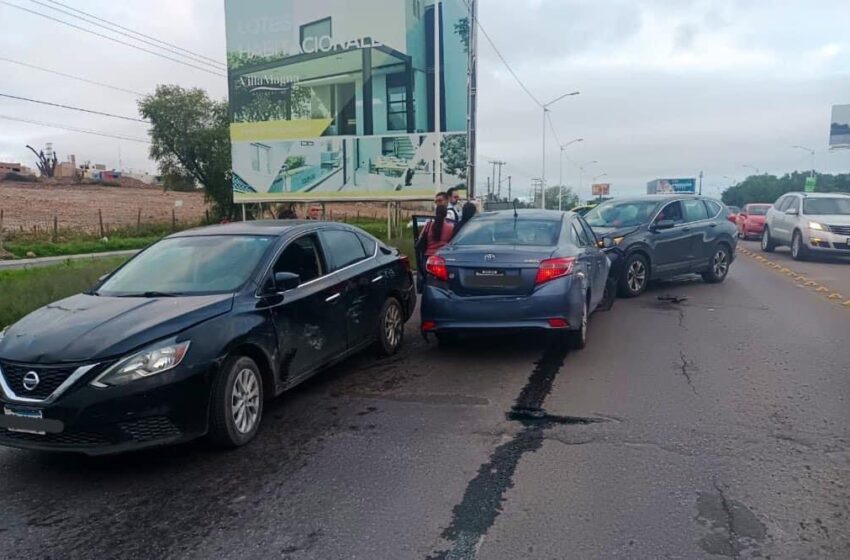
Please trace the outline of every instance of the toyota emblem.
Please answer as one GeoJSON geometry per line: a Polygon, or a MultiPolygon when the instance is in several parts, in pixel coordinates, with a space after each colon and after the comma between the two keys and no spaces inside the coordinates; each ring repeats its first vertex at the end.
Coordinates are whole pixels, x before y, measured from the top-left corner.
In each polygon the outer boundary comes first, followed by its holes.
{"type": "Polygon", "coordinates": [[[488,261],[492,261],[496,260],[496,255],[494,254],[487,254],[483,257],[488,261]]]}
{"type": "Polygon", "coordinates": [[[35,371],[30,371],[24,375],[22,382],[24,389],[31,392],[37,387],[40,382],[40,379],[38,375],[35,371]]]}

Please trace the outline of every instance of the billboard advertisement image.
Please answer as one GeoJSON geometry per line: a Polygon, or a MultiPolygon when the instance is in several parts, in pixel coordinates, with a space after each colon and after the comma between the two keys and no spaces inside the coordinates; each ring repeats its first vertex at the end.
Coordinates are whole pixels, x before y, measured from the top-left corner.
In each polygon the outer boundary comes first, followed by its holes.
{"type": "Polygon", "coordinates": [[[692,194],[696,193],[696,178],[680,178],[678,179],[658,179],[651,181],[647,184],[647,194],[692,194]]]}
{"type": "Polygon", "coordinates": [[[592,184],[592,195],[600,197],[606,197],[610,195],[610,184],[606,183],[602,184],[592,184]]]}
{"type": "Polygon", "coordinates": [[[833,107],[832,113],[829,145],[831,149],[838,148],[850,148],[850,105],[838,105],[833,107]]]}
{"type": "Polygon", "coordinates": [[[429,198],[438,190],[464,183],[466,173],[467,89],[470,30],[468,13],[461,2],[436,0],[225,0],[232,152],[235,202],[311,199],[398,199],[429,198]]]}

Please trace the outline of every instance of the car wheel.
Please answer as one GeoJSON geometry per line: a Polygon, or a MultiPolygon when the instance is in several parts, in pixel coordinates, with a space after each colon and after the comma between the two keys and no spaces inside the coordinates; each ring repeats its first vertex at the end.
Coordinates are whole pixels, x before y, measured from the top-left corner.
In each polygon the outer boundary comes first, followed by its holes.
{"type": "Polygon", "coordinates": [[[715,250],[714,254],[711,259],[710,265],[708,270],[702,273],[703,280],[708,283],[719,283],[723,282],[728,274],[731,259],[729,249],[724,245],[719,245],[715,250]]]}
{"type": "Polygon", "coordinates": [[[761,244],[761,248],[763,252],[772,252],[775,250],[776,246],[770,234],[769,228],[765,227],[762,237],[761,244]]]}
{"type": "Polygon", "coordinates": [[[262,377],[258,366],[251,358],[244,356],[235,356],[226,360],[213,386],[209,438],[212,443],[224,447],[235,448],[246,444],[254,438],[261,422],[263,409],[263,390],[262,377]]]}
{"type": "Polygon", "coordinates": [[[794,260],[798,261],[805,260],[807,256],[807,248],[804,243],[802,237],[801,233],[799,231],[795,231],[793,235],[791,247],[791,255],[794,260]]]}
{"type": "Polygon", "coordinates": [[[396,298],[390,297],[385,302],[380,312],[377,336],[377,346],[379,353],[385,356],[391,356],[397,353],[403,342],[404,336],[404,314],[400,303],[396,298]]]}
{"type": "Polygon", "coordinates": [[[589,313],[587,299],[585,296],[582,311],[580,328],[577,330],[569,332],[567,340],[571,349],[578,350],[585,348],[587,341],[587,337],[589,313]]]}
{"type": "Polygon", "coordinates": [[[628,257],[624,265],[619,284],[619,293],[622,297],[631,298],[639,296],[646,288],[649,278],[649,269],[647,259],[639,253],[635,253],[628,257]]]}

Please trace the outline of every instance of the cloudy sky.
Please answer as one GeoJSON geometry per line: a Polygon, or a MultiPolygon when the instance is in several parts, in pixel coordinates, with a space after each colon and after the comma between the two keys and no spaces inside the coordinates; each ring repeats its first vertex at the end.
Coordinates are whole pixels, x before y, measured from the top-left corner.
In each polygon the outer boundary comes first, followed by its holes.
{"type": "MultiPolygon", "coordinates": [[[[591,177],[605,173],[616,194],[641,193],[647,181],[657,177],[692,177],[704,170],[706,191],[714,195],[733,178],[741,180],[755,168],[775,174],[811,167],[811,156],[792,145],[807,145],[816,151],[816,166],[821,172],[850,172],[850,150],[830,153],[827,148],[830,106],[850,102],[850,1],[841,0],[480,0],[480,23],[536,98],[546,102],[570,90],[582,93],[553,105],[551,115],[555,131],[562,142],[581,137],[586,140],[567,149],[564,164],[565,184],[576,187],[580,179],[576,164],[598,160],[585,169],[582,193],[587,197],[591,177]]],[[[33,0],[0,1],[0,93],[35,98],[136,117],[135,94],[74,81],[11,63],[5,58],[51,68],[137,92],[150,92],[162,82],[205,87],[214,97],[226,97],[226,79],[99,38],[8,6],[4,1],[68,19],[33,0]]],[[[488,159],[508,161],[502,175],[512,175],[516,193],[527,190],[530,179],[541,175],[541,110],[519,87],[482,34],[480,40],[479,179],[489,174],[488,159]]],[[[65,3],[223,62],[225,51],[222,0],[148,0],[130,3],[101,0],[61,0],[65,3]]],[[[53,142],[62,157],[72,151],[78,158],[128,168],[154,170],[143,143],[98,137],[0,118],[0,160],[32,162],[23,145],[53,142]]],[[[144,139],[146,125],[0,98],[0,115],[144,139]]],[[[556,137],[549,130],[546,173],[550,185],[560,176],[556,137]]]]}

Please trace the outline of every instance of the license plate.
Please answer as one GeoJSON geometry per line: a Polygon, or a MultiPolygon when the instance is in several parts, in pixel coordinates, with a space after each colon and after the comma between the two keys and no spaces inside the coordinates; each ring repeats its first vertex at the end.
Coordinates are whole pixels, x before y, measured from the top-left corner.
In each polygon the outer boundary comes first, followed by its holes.
{"type": "MultiPolygon", "coordinates": [[[[43,418],[42,410],[19,407],[12,407],[6,406],[4,409],[5,416],[15,419],[16,418],[30,420],[42,420],[43,418]]],[[[45,435],[47,432],[19,427],[7,427],[8,430],[12,432],[26,433],[40,435],[45,435]]]]}
{"type": "Polygon", "coordinates": [[[502,270],[479,270],[475,272],[475,277],[501,277],[505,276],[505,272],[502,270]]]}

